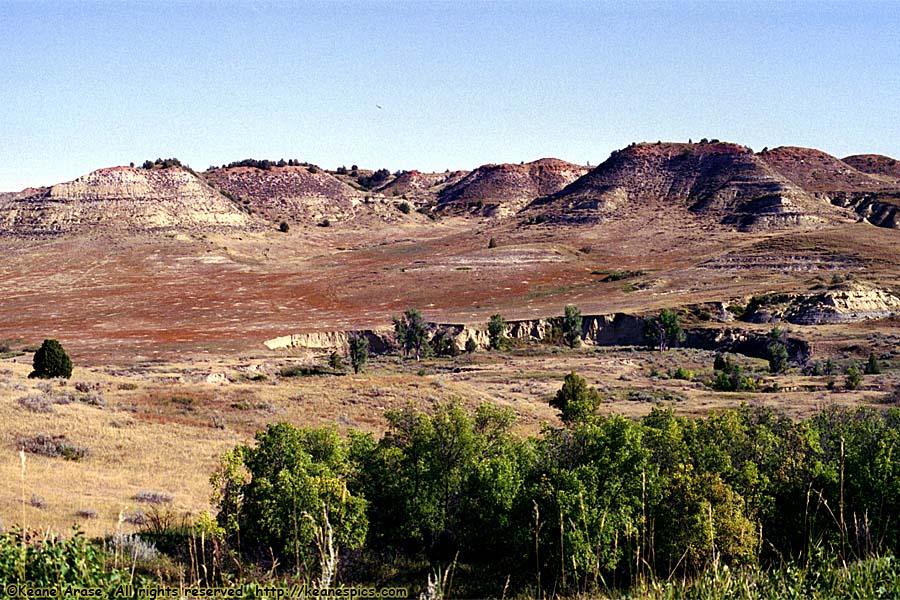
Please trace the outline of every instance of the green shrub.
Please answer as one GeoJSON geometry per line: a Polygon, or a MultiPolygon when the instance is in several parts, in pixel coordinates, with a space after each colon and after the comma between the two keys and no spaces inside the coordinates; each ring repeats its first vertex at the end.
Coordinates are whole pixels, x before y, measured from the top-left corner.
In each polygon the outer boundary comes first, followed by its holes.
{"type": "MultiPolygon", "coordinates": [[[[76,526],[67,540],[50,534],[39,535],[17,531],[0,534],[0,583],[8,593],[7,585],[26,584],[32,590],[57,588],[60,597],[76,597],[72,595],[63,596],[63,592],[70,588],[97,589],[102,598],[113,598],[124,589],[119,586],[133,582],[129,572],[111,567],[107,556],[100,547],[87,540],[76,526]]],[[[133,579],[136,588],[146,584],[142,577],[133,579]]]]}
{"type": "Polygon", "coordinates": [[[453,357],[459,355],[459,349],[455,341],[450,333],[447,329],[441,328],[434,333],[430,343],[434,355],[440,357],[444,356],[449,357],[453,357]]]}
{"type": "Polygon", "coordinates": [[[743,370],[740,365],[732,364],[727,370],[716,371],[715,379],[711,382],[710,386],[717,391],[731,392],[740,391],[755,391],[758,386],[758,381],[752,377],[745,375],[743,370]]]}
{"type": "Polygon", "coordinates": [[[673,379],[684,380],[689,381],[693,380],[694,376],[693,372],[680,366],[673,371],[669,372],[669,377],[673,379]]]}
{"type": "Polygon", "coordinates": [[[874,353],[875,352],[870,352],[864,371],[865,374],[870,375],[881,374],[881,367],[874,353]]]}
{"type": "Polygon", "coordinates": [[[73,365],[71,360],[59,342],[54,339],[45,339],[40,348],[35,352],[33,360],[33,371],[29,374],[28,378],[51,378],[58,377],[69,378],[71,377],[73,365]]]}
{"type": "Polygon", "coordinates": [[[714,370],[719,371],[721,370],[728,371],[732,368],[732,364],[726,356],[718,352],[715,356],[713,366],[714,370]]]}
{"type": "Polygon", "coordinates": [[[349,345],[349,354],[352,367],[355,373],[359,373],[363,370],[368,360],[369,352],[369,343],[367,338],[361,334],[355,334],[350,336],[349,345]]]}
{"type": "Polygon", "coordinates": [[[581,345],[582,339],[582,317],[581,312],[575,305],[567,305],[564,310],[564,315],[562,323],[562,334],[565,342],[570,348],[575,348],[581,345]]]}
{"type": "Polygon", "coordinates": [[[329,356],[329,366],[332,370],[337,371],[343,371],[345,368],[343,357],[336,351],[332,351],[329,356]]]}
{"type": "Polygon", "coordinates": [[[506,322],[500,314],[495,314],[490,316],[487,326],[489,341],[489,347],[493,350],[500,350],[506,347],[507,343],[506,332],[506,322]]]}
{"type": "Polygon", "coordinates": [[[680,324],[677,313],[664,308],[657,316],[651,317],[644,320],[644,332],[645,338],[651,346],[658,348],[661,353],[674,344],[684,341],[686,336],[680,324]]]}
{"type": "Polygon", "coordinates": [[[348,549],[357,548],[363,544],[367,533],[366,501],[348,490],[347,478],[350,473],[347,444],[331,429],[299,429],[287,423],[268,425],[266,430],[257,433],[255,447],[241,446],[226,454],[211,481],[215,487],[214,498],[219,508],[218,522],[229,534],[240,538],[243,550],[247,553],[271,551],[297,571],[314,572],[324,549],[316,541],[333,535],[334,547],[348,549]]]}
{"type": "Polygon", "coordinates": [[[595,413],[602,399],[600,395],[595,388],[589,387],[585,379],[573,371],[565,377],[563,385],[550,402],[550,406],[559,410],[561,420],[568,425],[586,420],[595,413]]]}
{"type": "Polygon", "coordinates": [[[845,387],[849,390],[857,390],[861,385],[863,377],[863,372],[855,365],[851,365],[845,372],[845,387]]]}

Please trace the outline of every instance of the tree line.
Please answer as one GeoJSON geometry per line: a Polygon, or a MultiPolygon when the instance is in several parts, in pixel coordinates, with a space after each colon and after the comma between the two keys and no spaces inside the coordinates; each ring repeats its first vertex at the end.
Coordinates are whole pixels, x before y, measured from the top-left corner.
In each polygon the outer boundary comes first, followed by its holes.
{"type": "Polygon", "coordinates": [[[573,594],[630,586],[643,577],[691,576],[713,565],[763,567],[827,555],[849,560],[877,553],[896,553],[900,544],[900,409],[827,409],[798,423],[769,409],[744,406],[694,420],[657,407],[641,420],[595,414],[602,396],[573,372],[549,403],[559,410],[563,426],[546,426],[539,436],[516,435],[513,411],[485,404],[470,412],[458,403],[440,404],[429,414],[412,406],[386,412],[387,430],[381,437],[352,430],[346,438],[331,429],[300,429],[288,424],[272,425],[257,434],[256,444],[239,446],[227,454],[212,479],[222,534],[236,553],[261,560],[271,556],[306,577],[319,577],[324,555],[322,539],[330,538],[338,574],[370,580],[386,573],[452,563],[470,576],[461,585],[474,595],[499,595],[504,580],[513,589],[573,594]]]}

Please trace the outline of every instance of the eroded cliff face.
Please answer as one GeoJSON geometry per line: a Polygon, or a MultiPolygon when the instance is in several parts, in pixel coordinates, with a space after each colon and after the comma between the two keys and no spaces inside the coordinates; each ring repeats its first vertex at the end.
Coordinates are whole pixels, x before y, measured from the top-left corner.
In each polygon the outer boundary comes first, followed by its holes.
{"type": "Polygon", "coordinates": [[[165,229],[196,230],[252,228],[255,221],[189,171],[178,167],[163,169],[143,169],[127,167],[115,167],[96,171],[75,180],[0,201],[0,233],[24,235],[40,235],[76,232],[139,231],[165,229]]]}
{"type": "Polygon", "coordinates": [[[284,349],[292,349],[307,352],[311,354],[329,353],[333,351],[347,353],[351,336],[360,335],[368,339],[370,352],[377,354],[383,354],[395,348],[392,327],[372,330],[340,331],[323,331],[298,333],[282,336],[265,341],[264,345],[271,350],[284,349]]]}
{"type": "Polygon", "coordinates": [[[748,148],[731,143],[712,142],[697,144],[669,143],[637,144],[613,153],[607,161],[551,197],[535,201],[527,210],[532,216],[553,222],[592,222],[612,219],[635,211],[666,210],[679,219],[677,211],[685,209],[699,216],[708,217],[743,230],[761,230],[813,225],[846,220],[846,215],[822,203],[770,167],[748,148]]]}
{"type": "Polygon", "coordinates": [[[786,312],[784,319],[791,323],[800,324],[844,323],[884,318],[900,313],[900,297],[883,290],[858,285],[849,286],[845,289],[833,290],[803,298],[791,305],[786,312]]]}
{"type": "MultiPolygon", "coordinates": [[[[380,354],[397,349],[391,328],[383,328],[376,330],[316,332],[299,333],[267,340],[264,345],[272,350],[289,349],[313,356],[337,351],[346,354],[351,334],[364,335],[369,340],[371,353],[380,354]]],[[[582,339],[586,345],[609,346],[641,346],[646,344],[643,317],[624,313],[603,315],[585,315],[582,319],[582,339]]],[[[707,327],[686,330],[686,340],[680,346],[727,352],[734,352],[765,359],[770,340],[767,335],[732,327],[724,328],[707,327]]],[[[523,342],[544,342],[552,340],[559,332],[559,318],[507,321],[506,337],[523,342]]],[[[446,332],[462,352],[468,339],[474,340],[479,349],[489,348],[489,337],[486,328],[457,324],[445,324],[429,323],[430,335],[441,329],[446,332]]],[[[805,363],[810,357],[809,343],[801,339],[790,337],[786,343],[791,361],[805,363]]]]}
{"type": "Polygon", "coordinates": [[[286,220],[290,222],[313,224],[322,219],[341,220],[352,218],[363,206],[361,194],[326,171],[314,167],[296,166],[274,166],[267,169],[252,167],[235,167],[211,169],[203,173],[203,177],[216,188],[228,194],[242,207],[273,221],[286,220]]]}
{"type": "Polygon", "coordinates": [[[835,323],[847,323],[887,318],[900,313],[900,297],[890,291],[873,287],[866,284],[856,283],[854,284],[842,284],[834,289],[802,294],[777,294],[759,297],[752,300],[744,319],[750,322],[763,323],[782,321],[800,325],[811,325],[835,323]]]}
{"type": "Polygon", "coordinates": [[[440,192],[437,208],[439,212],[462,214],[471,213],[493,217],[502,217],[516,213],[535,198],[555,193],[585,174],[588,168],[557,159],[545,158],[525,164],[497,164],[483,165],[440,192]]]}
{"type": "Polygon", "coordinates": [[[897,161],[888,157],[873,155],[861,155],[848,157],[842,160],[816,149],[793,147],[781,147],[758,154],[760,158],[770,167],[820,201],[830,203],[835,206],[851,209],[860,218],[876,226],[897,229],[900,225],[900,181],[897,174],[900,170],[897,161]]]}

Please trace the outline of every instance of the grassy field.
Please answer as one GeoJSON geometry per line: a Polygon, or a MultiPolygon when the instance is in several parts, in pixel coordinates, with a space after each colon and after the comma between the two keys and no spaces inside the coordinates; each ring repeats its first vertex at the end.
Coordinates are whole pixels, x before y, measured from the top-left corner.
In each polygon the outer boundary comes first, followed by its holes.
{"type": "MultiPolygon", "coordinates": [[[[775,408],[797,419],[829,406],[883,405],[887,392],[899,386],[892,361],[884,374],[865,377],[860,390],[843,390],[842,376],[809,376],[795,368],[782,375],[768,375],[765,361],[735,355],[735,360],[760,379],[762,391],[725,393],[711,389],[713,352],[680,348],[661,353],[640,348],[586,347],[574,350],[536,344],[501,353],[480,352],[449,359],[404,360],[395,356],[376,357],[364,374],[282,377],[282,369],[301,362],[298,357],[276,352],[182,363],[158,361],[120,367],[76,366],[71,380],[29,380],[30,353],[0,360],[0,411],[8,417],[0,421],[0,477],[11,484],[0,488],[0,518],[7,529],[23,521],[27,526],[64,532],[77,522],[89,535],[101,535],[122,527],[128,529],[153,506],[138,499],[143,492],[158,492],[172,498],[164,507],[178,515],[194,515],[209,509],[209,477],[221,454],[238,443],[247,442],[268,423],[285,421],[300,426],[332,426],[341,431],[354,429],[379,433],[385,429],[384,411],[411,403],[421,409],[454,398],[471,408],[485,401],[513,409],[521,434],[537,433],[544,423],[559,423],[557,413],[548,403],[569,371],[577,371],[604,395],[599,412],[639,418],[656,406],[670,406],[683,415],[700,415],[745,404],[775,408]],[[88,454],[79,461],[28,453],[23,491],[18,450],[26,439],[41,435],[58,436],[88,454]],[[671,377],[679,367],[690,372],[691,380],[671,377]]],[[[861,331],[853,352],[835,355],[838,365],[861,361],[872,335],[861,331]]]]}

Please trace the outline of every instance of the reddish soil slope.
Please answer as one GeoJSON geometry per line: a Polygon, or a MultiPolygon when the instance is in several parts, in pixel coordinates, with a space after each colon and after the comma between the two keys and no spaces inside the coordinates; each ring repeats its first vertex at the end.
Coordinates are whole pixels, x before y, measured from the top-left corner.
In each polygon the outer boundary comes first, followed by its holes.
{"type": "Polygon", "coordinates": [[[517,212],[535,198],[555,193],[587,172],[587,168],[557,159],[546,158],[529,163],[517,165],[509,164],[492,164],[479,167],[455,184],[446,188],[440,194],[437,210],[446,213],[473,213],[491,216],[503,216],[517,212]]]}
{"type": "Polygon", "coordinates": [[[842,161],[859,171],[871,175],[877,175],[886,177],[900,181],[900,161],[887,156],[874,154],[862,154],[845,157],[842,161]]]}
{"type": "Polygon", "coordinates": [[[549,220],[553,222],[588,222],[615,218],[627,210],[688,208],[693,213],[710,216],[743,229],[770,229],[829,222],[842,217],[818,202],[756,157],[749,148],[729,143],[652,143],[636,144],[612,154],[608,160],[552,197],[536,201],[528,210],[530,220],[549,220]]]}
{"type": "Polygon", "coordinates": [[[248,167],[217,168],[206,171],[203,175],[210,184],[232,198],[245,209],[262,216],[270,221],[278,222],[284,220],[290,223],[312,223],[322,219],[337,220],[350,219],[356,212],[362,196],[358,192],[322,169],[304,166],[274,166],[268,169],[248,167]]]}

